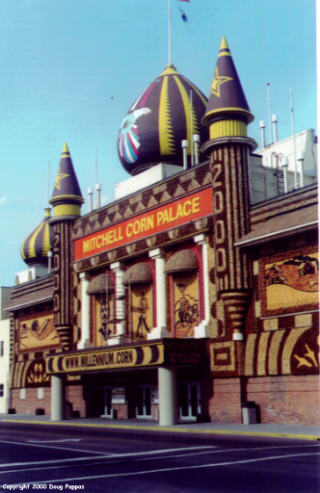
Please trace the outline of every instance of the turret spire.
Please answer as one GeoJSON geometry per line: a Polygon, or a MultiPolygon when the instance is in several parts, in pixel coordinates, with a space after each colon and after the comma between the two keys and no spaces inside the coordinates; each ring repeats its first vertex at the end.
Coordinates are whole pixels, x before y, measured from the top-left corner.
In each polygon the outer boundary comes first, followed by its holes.
{"type": "Polygon", "coordinates": [[[79,216],[81,204],[84,202],[75,172],[67,143],[64,143],[58,172],[56,178],[52,196],[49,202],[53,205],[54,216],[53,221],[57,218],[62,219],[71,219],[79,216]]]}
{"type": "Polygon", "coordinates": [[[246,127],[253,119],[235,67],[227,41],[224,36],[221,42],[213,80],[205,114],[203,118],[203,123],[210,126],[210,139],[229,136],[239,136],[243,137],[247,135],[246,127]]]}

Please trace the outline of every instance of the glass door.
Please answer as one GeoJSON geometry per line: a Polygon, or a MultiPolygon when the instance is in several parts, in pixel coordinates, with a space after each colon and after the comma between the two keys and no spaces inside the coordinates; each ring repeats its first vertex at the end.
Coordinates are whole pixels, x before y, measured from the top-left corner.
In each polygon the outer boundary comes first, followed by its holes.
{"type": "Polygon", "coordinates": [[[137,395],[136,416],[139,418],[151,418],[152,416],[151,412],[152,390],[152,386],[150,385],[139,385],[137,388],[137,395]]]}
{"type": "Polygon", "coordinates": [[[190,383],[186,383],[181,386],[180,393],[180,419],[188,419],[195,420],[201,412],[200,393],[200,383],[191,382],[190,383]]]}
{"type": "Polygon", "coordinates": [[[110,417],[112,417],[112,387],[104,387],[104,412],[103,416],[110,417]]]}

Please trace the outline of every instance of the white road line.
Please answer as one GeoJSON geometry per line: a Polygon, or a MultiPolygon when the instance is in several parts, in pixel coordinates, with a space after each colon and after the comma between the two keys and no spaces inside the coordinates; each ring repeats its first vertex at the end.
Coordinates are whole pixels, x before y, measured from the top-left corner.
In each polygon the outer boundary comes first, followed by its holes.
{"type": "MultiPolygon", "coordinates": [[[[81,452],[94,454],[98,454],[105,455],[105,452],[83,449],[67,447],[52,446],[41,444],[35,444],[26,442],[22,442],[10,441],[0,440],[0,443],[2,443],[14,445],[21,445],[29,447],[35,447],[51,449],[63,450],[75,452],[81,452]]],[[[1,468],[4,465],[0,465],[1,468]]]]}
{"type": "Polygon", "coordinates": [[[82,440],[79,438],[67,438],[65,439],[46,440],[27,440],[27,443],[35,443],[46,444],[55,443],[74,442],[78,442],[82,440]]]}
{"type": "MultiPolygon", "coordinates": [[[[249,459],[223,462],[190,466],[183,466],[150,470],[124,473],[107,474],[101,475],[62,478],[37,481],[37,484],[41,484],[48,483],[52,484],[57,483],[76,482],[90,480],[113,478],[139,476],[158,473],[178,471],[189,470],[202,469],[204,468],[229,466],[275,460],[298,457],[314,455],[320,455],[320,452],[315,454],[313,453],[288,454],[284,455],[270,456],[266,457],[249,459]]],[[[10,486],[17,487],[22,483],[11,484],[10,486]]],[[[31,482],[24,482],[25,485],[34,484],[31,482]]]]}
{"type": "MultiPolygon", "coordinates": [[[[96,456],[66,458],[62,460],[64,462],[90,461],[103,458],[125,458],[149,455],[154,455],[152,456],[160,455],[166,453],[180,452],[187,451],[198,451],[206,449],[210,450],[216,448],[215,446],[202,446],[196,447],[190,447],[166,449],[161,449],[141,452],[137,452],[117,454],[112,454],[98,453],[100,454],[105,454],[96,456]]],[[[39,465],[61,464],[62,459],[55,459],[51,460],[41,461],[36,461],[13,463],[0,464],[0,468],[24,466],[39,465]]],[[[29,445],[25,443],[13,442],[8,442],[2,441],[2,443],[9,443],[23,445],[29,445]]],[[[66,449],[76,452],[79,450],[77,449],[66,449]]],[[[39,446],[35,445],[29,444],[31,446],[39,446]]],[[[5,472],[0,472],[1,475],[5,472]]],[[[49,447],[52,448],[57,448],[55,447],[49,447]]]]}

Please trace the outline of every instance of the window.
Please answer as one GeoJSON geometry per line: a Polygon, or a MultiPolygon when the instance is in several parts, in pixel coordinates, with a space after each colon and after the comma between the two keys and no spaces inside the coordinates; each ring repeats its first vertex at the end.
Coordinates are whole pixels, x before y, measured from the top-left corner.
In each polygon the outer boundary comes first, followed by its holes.
{"type": "Polygon", "coordinates": [[[0,357],[4,356],[4,341],[0,341],[0,357]]]}
{"type": "Polygon", "coordinates": [[[0,384],[0,397],[3,397],[4,395],[4,384],[0,384]]]}
{"type": "Polygon", "coordinates": [[[39,400],[44,399],[44,389],[43,387],[39,387],[38,389],[37,387],[37,399],[39,400]]]}

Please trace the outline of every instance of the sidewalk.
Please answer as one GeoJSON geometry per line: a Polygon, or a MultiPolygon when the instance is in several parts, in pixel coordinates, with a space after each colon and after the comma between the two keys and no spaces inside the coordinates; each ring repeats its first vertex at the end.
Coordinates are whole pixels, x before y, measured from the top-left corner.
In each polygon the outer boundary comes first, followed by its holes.
{"type": "Polygon", "coordinates": [[[320,440],[320,426],[312,426],[276,424],[252,424],[248,425],[233,423],[181,423],[170,426],[160,426],[154,421],[131,419],[133,420],[114,420],[103,418],[83,418],[69,419],[61,421],[51,421],[50,416],[18,415],[0,414],[0,421],[10,423],[17,422],[33,424],[44,424],[52,426],[63,426],[86,427],[141,430],[161,431],[187,433],[214,434],[240,435],[285,438],[291,438],[309,440],[320,440]]]}

